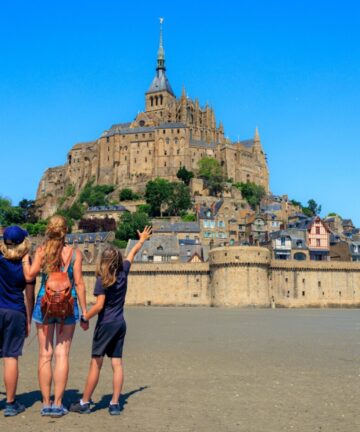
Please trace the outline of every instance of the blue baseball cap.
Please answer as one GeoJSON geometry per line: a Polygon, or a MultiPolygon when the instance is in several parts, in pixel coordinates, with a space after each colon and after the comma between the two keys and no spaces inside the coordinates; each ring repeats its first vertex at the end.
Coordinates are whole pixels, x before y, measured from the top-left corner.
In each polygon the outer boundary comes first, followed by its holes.
{"type": "Polygon", "coordinates": [[[21,244],[28,235],[27,231],[18,226],[14,225],[6,228],[3,234],[3,237],[5,244],[10,245],[16,245],[21,244]]]}

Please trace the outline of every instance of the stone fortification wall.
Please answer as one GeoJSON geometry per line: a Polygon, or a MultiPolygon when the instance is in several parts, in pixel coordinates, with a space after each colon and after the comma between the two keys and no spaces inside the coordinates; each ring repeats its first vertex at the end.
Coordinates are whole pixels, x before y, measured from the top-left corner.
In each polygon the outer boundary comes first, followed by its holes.
{"type": "MultiPolygon", "coordinates": [[[[210,305],[209,280],[209,267],[208,263],[193,263],[189,264],[179,263],[137,263],[132,265],[128,281],[128,290],[126,300],[126,304],[131,305],[160,305],[164,306],[177,305],[206,306],[210,305]]],[[[95,270],[94,266],[84,267],[84,276],[87,293],[87,297],[90,302],[95,300],[92,294],[95,282],[95,270]]]]}
{"type": "Polygon", "coordinates": [[[270,305],[269,282],[268,274],[271,255],[268,249],[257,247],[225,247],[212,249],[209,254],[210,266],[211,304],[215,306],[254,306],[267,307],[270,305]]]}
{"type": "Polygon", "coordinates": [[[269,274],[270,294],[274,299],[276,306],[289,307],[360,307],[360,263],[344,262],[323,262],[307,261],[305,262],[272,260],[269,274]]]}
{"type": "MultiPolygon", "coordinates": [[[[342,262],[287,261],[271,260],[270,252],[266,248],[256,247],[226,247],[211,249],[208,263],[138,263],[133,265],[130,272],[127,305],[177,305],[245,307],[249,306],[266,307],[273,305],[277,307],[360,307],[360,263],[342,262]]],[[[92,294],[95,282],[95,265],[84,265],[84,277],[89,301],[94,301],[92,294]]]]}

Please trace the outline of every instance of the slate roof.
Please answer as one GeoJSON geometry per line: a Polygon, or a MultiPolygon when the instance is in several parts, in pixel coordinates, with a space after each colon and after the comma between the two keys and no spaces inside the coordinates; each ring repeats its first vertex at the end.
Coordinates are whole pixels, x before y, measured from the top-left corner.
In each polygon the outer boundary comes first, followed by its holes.
{"type": "Polygon", "coordinates": [[[170,122],[166,123],[162,123],[157,126],[156,129],[164,129],[181,128],[185,128],[189,127],[185,124],[180,122],[170,122]]]}
{"type": "Polygon", "coordinates": [[[106,211],[119,212],[125,212],[129,210],[124,206],[122,205],[110,205],[108,206],[97,206],[89,207],[87,210],[87,212],[102,212],[106,211]]]}
{"type": "Polygon", "coordinates": [[[75,233],[67,234],[66,236],[66,240],[65,240],[67,244],[72,244],[75,242],[81,244],[86,242],[91,243],[100,242],[104,242],[110,240],[112,240],[113,234],[114,236],[113,232],[96,232],[94,233],[75,233]]]}
{"type": "Polygon", "coordinates": [[[175,96],[175,95],[167,78],[166,75],[165,71],[161,69],[157,70],[156,74],[153,80],[147,93],[148,94],[162,91],[166,91],[175,96]]]}
{"type": "Polygon", "coordinates": [[[215,142],[211,142],[209,143],[205,141],[201,140],[190,139],[190,145],[191,147],[208,148],[215,148],[217,144],[215,142]]]}
{"type": "Polygon", "coordinates": [[[172,232],[177,233],[181,232],[192,233],[199,233],[200,231],[200,227],[198,223],[196,222],[177,222],[173,223],[161,222],[157,223],[157,222],[153,224],[153,232],[155,233],[159,232],[166,233],[170,233],[172,232]]]}
{"type": "MultiPolygon", "coordinates": [[[[148,256],[152,256],[156,255],[161,256],[179,256],[180,252],[180,249],[177,237],[175,236],[153,235],[150,239],[146,241],[140,250],[137,254],[135,258],[135,262],[139,262],[143,261],[142,257],[145,251],[148,256]]],[[[139,241],[137,240],[129,240],[126,249],[125,255],[127,255],[135,244],[139,241]]]]}
{"type": "Polygon", "coordinates": [[[215,202],[215,204],[213,207],[205,206],[201,206],[198,214],[200,219],[207,219],[212,220],[216,216],[224,201],[224,200],[221,199],[221,200],[215,202]],[[209,216],[208,217],[207,213],[210,212],[209,216]]]}
{"type": "Polygon", "coordinates": [[[263,212],[267,212],[280,211],[281,209],[281,204],[277,203],[273,203],[262,206],[261,208],[263,212]]]}
{"type": "Polygon", "coordinates": [[[240,145],[241,143],[244,147],[248,148],[252,148],[254,144],[254,140],[252,139],[246,139],[248,140],[244,140],[240,141],[240,145]]]}
{"type": "Polygon", "coordinates": [[[289,229],[287,230],[282,230],[270,233],[270,239],[274,240],[285,236],[286,237],[291,239],[292,249],[307,249],[306,240],[306,232],[304,229],[302,237],[301,232],[298,231],[300,230],[293,230],[289,229]]]}

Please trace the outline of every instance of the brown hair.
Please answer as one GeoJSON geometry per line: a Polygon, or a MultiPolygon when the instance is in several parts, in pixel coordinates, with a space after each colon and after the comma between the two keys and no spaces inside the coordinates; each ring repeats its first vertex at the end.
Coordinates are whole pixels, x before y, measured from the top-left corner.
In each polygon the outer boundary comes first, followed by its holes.
{"type": "Polygon", "coordinates": [[[62,250],[65,244],[65,238],[67,231],[67,225],[66,220],[63,216],[55,215],[49,219],[46,231],[46,239],[43,245],[44,251],[44,257],[42,263],[42,270],[47,273],[53,271],[57,271],[60,269],[62,261],[61,254],[62,254],[62,250]]]}
{"type": "Polygon", "coordinates": [[[0,251],[4,257],[5,259],[12,260],[19,260],[21,259],[29,252],[30,248],[30,241],[27,236],[22,243],[15,245],[7,245],[3,242],[0,243],[0,251]]]}
{"type": "Polygon", "coordinates": [[[123,263],[122,256],[120,250],[115,247],[111,246],[104,250],[101,256],[100,261],[97,268],[96,274],[101,277],[103,287],[106,288],[114,284],[116,280],[118,274],[123,268],[123,263]]]}

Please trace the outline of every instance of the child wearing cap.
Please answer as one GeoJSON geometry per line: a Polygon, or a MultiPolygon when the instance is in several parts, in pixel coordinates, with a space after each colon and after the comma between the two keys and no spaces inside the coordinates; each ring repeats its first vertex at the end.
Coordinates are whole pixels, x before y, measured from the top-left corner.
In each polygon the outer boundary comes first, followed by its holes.
{"type": "Polygon", "coordinates": [[[28,237],[28,233],[24,230],[17,226],[11,226],[5,229],[3,236],[3,242],[0,242],[0,358],[3,358],[4,364],[4,382],[6,390],[6,403],[4,413],[4,417],[14,416],[24,411],[25,406],[16,401],[16,393],[18,377],[18,357],[21,356],[25,338],[29,335],[34,304],[34,286],[35,282],[30,279],[25,277],[23,270],[22,261],[23,257],[27,254],[30,248],[30,243],[28,237]]]}
{"type": "Polygon", "coordinates": [[[82,399],[78,402],[71,405],[70,411],[80,413],[90,413],[90,405],[91,397],[96,387],[99,378],[104,356],[107,355],[111,360],[113,372],[113,393],[109,408],[109,415],[120,415],[120,409],[119,400],[122,388],[123,380],[122,353],[126,330],[126,324],[124,318],[123,311],[127,289],[127,279],[131,264],[144,243],[151,236],[151,228],[146,226],[142,233],[138,232],[139,240],[123,262],[120,250],[112,246],[103,251],[97,271],[98,276],[95,287],[94,294],[97,298],[96,303],[83,317],[87,321],[98,314],[98,318],[93,337],[92,356],[90,367],[82,399]]]}

